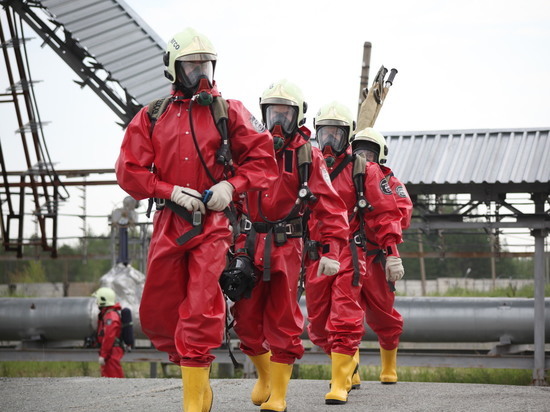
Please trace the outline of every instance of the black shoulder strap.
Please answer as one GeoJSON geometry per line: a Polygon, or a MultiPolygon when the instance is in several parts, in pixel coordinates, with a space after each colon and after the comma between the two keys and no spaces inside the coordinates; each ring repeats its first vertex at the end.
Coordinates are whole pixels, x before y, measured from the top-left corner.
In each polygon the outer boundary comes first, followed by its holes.
{"type": "Polygon", "coordinates": [[[226,100],[220,96],[214,98],[211,107],[214,120],[216,124],[223,119],[226,121],[228,120],[228,104],[226,100]]]}
{"type": "Polygon", "coordinates": [[[338,166],[330,173],[330,177],[331,181],[335,181],[334,180],[342,171],[353,159],[353,155],[346,154],[346,156],[338,166]]]}
{"type": "Polygon", "coordinates": [[[363,175],[365,174],[366,166],[366,159],[362,156],[357,156],[355,155],[351,157],[354,162],[353,169],[353,176],[354,178],[358,176],[359,175],[363,175]]]}
{"type": "Polygon", "coordinates": [[[365,197],[364,189],[365,177],[367,162],[365,158],[361,156],[353,155],[353,161],[352,178],[356,191],[357,204],[359,211],[372,210],[372,207],[365,197]]]}
{"type": "Polygon", "coordinates": [[[312,149],[311,144],[308,140],[304,145],[300,146],[297,150],[297,156],[298,170],[299,172],[301,185],[307,184],[310,174],[310,170],[312,162],[312,149]]]}
{"type": "Polygon", "coordinates": [[[212,100],[211,109],[212,115],[216,126],[221,136],[221,145],[217,152],[217,162],[224,165],[228,171],[233,171],[232,164],[233,166],[232,158],[232,154],[230,149],[228,127],[228,121],[229,117],[228,112],[228,104],[226,100],[219,95],[212,100]]]}
{"type": "Polygon", "coordinates": [[[172,101],[171,97],[162,98],[156,99],[149,103],[147,112],[149,116],[151,122],[150,129],[150,136],[151,136],[157,120],[167,108],[172,101]]]}

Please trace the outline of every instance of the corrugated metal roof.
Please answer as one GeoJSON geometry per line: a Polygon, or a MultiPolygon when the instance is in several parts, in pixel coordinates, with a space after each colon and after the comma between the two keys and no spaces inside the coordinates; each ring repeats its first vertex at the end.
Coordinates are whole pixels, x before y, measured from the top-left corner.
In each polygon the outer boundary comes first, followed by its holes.
{"type": "Polygon", "coordinates": [[[403,133],[399,132],[385,133],[389,149],[388,164],[399,178],[406,184],[468,184],[497,183],[507,184],[512,183],[550,183],[550,149],[549,128],[530,128],[526,129],[462,130],[418,132],[403,133]]]}
{"type": "Polygon", "coordinates": [[[132,96],[142,105],[146,105],[152,100],[169,94],[170,84],[163,75],[164,69],[162,57],[166,44],[158,36],[123,0],[42,0],[42,4],[48,9],[58,23],[62,24],[70,33],[72,37],[110,73],[110,78],[118,82],[132,96]]]}

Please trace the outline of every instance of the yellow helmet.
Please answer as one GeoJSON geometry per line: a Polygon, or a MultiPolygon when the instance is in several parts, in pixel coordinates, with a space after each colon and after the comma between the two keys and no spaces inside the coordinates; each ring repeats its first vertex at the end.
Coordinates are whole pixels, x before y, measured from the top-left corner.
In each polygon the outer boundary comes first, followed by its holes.
{"type": "Polygon", "coordinates": [[[105,287],[101,287],[91,295],[96,298],[98,307],[103,307],[114,306],[116,302],[116,297],[115,293],[111,288],[105,287]]]}
{"type": "Polygon", "coordinates": [[[270,105],[286,105],[295,108],[296,113],[295,120],[293,117],[291,124],[287,125],[293,129],[287,128],[286,132],[294,134],[297,129],[305,123],[305,119],[304,115],[307,111],[307,104],[304,100],[302,92],[298,86],[285,79],[283,79],[270,85],[263,93],[260,99],[260,106],[262,111],[263,121],[271,131],[270,125],[271,121],[267,115],[267,110],[270,105]]]}
{"type": "Polygon", "coordinates": [[[313,121],[316,132],[316,137],[322,152],[328,145],[336,155],[342,154],[349,145],[349,136],[355,127],[355,122],[349,109],[344,105],[335,101],[321,107],[313,121]]]}
{"type": "Polygon", "coordinates": [[[371,127],[366,128],[361,130],[349,139],[354,153],[358,153],[364,151],[370,151],[377,155],[377,159],[376,162],[383,164],[386,162],[388,153],[388,147],[384,137],[382,134],[371,127]]]}
{"type": "Polygon", "coordinates": [[[168,42],[163,58],[164,65],[166,66],[165,75],[173,84],[178,80],[178,74],[176,68],[176,61],[191,62],[211,62],[212,70],[212,77],[217,58],[217,54],[215,48],[207,37],[192,28],[188,28],[173,36],[168,42]]]}

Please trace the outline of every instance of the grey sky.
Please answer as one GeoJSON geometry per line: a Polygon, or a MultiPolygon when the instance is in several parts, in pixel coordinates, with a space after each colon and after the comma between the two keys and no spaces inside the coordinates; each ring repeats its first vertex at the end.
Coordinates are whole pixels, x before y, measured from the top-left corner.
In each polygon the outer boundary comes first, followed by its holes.
{"type": "MultiPolygon", "coordinates": [[[[219,52],[216,78],[223,96],[240,100],[258,116],[258,97],[271,82],[286,77],[301,86],[309,106],[306,125],[312,129],[312,120],[318,108],[329,101],[339,100],[356,112],[364,41],[372,42],[370,83],[380,65],[397,68],[399,72],[376,125],[380,131],[407,131],[488,128],[513,128],[550,126],[548,97],[550,93],[550,2],[543,0],[508,1],[478,0],[362,1],[280,1],[274,2],[205,0],[198,2],[175,0],[125,0],[164,40],[187,26],[192,26],[209,37],[219,52]]],[[[36,92],[42,120],[52,122],[44,128],[50,156],[58,169],[101,168],[113,167],[123,135],[122,129],[114,123],[119,119],[89,90],[80,88],[71,81],[78,77],[48,48],[39,48],[40,40],[29,29],[25,35],[36,38],[29,45],[32,76],[37,81],[36,92]]],[[[0,138],[8,155],[8,166],[12,171],[25,169],[11,109],[1,105],[0,138]]],[[[107,215],[114,208],[120,206],[125,193],[116,187],[89,187],[87,213],[94,215],[107,215]]],[[[61,218],[59,236],[79,236],[81,222],[75,218],[61,218]]],[[[78,189],[71,189],[71,199],[60,213],[79,213],[81,202],[78,189]]],[[[105,218],[88,220],[95,233],[105,233],[109,229],[105,218]]],[[[2,64],[0,68],[0,89],[8,88],[2,64]]]]}

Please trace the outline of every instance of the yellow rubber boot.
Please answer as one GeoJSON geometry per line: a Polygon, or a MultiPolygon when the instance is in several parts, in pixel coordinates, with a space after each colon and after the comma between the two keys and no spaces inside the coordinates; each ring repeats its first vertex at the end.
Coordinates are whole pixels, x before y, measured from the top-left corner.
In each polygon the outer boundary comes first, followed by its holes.
{"type": "Polygon", "coordinates": [[[181,369],[182,373],[183,395],[183,412],[210,412],[213,400],[213,395],[209,380],[210,367],[188,367],[182,366],[181,369]]]}
{"type": "Polygon", "coordinates": [[[256,356],[249,356],[255,366],[257,371],[258,377],[251,394],[251,399],[253,404],[259,406],[268,400],[271,392],[270,387],[270,363],[271,352],[256,356]]]}
{"type": "Polygon", "coordinates": [[[348,397],[348,393],[351,389],[351,378],[355,370],[357,364],[353,356],[333,352],[331,357],[332,359],[332,370],[331,391],[325,395],[325,403],[334,405],[339,404],[346,404],[348,397]]]}
{"type": "Polygon", "coordinates": [[[270,378],[271,394],[268,400],[261,404],[260,412],[286,412],[286,396],[288,384],[292,375],[293,364],[285,364],[274,362],[270,362],[270,378]]]}
{"type": "Polygon", "coordinates": [[[381,347],[380,349],[381,361],[381,367],[380,380],[382,384],[394,384],[397,382],[396,361],[397,352],[397,348],[390,350],[386,350],[381,347]]]}
{"type": "Polygon", "coordinates": [[[351,389],[360,389],[361,383],[360,375],[359,372],[360,358],[359,349],[357,349],[357,350],[353,357],[357,365],[356,369],[352,376],[352,382],[351,389]]]}

